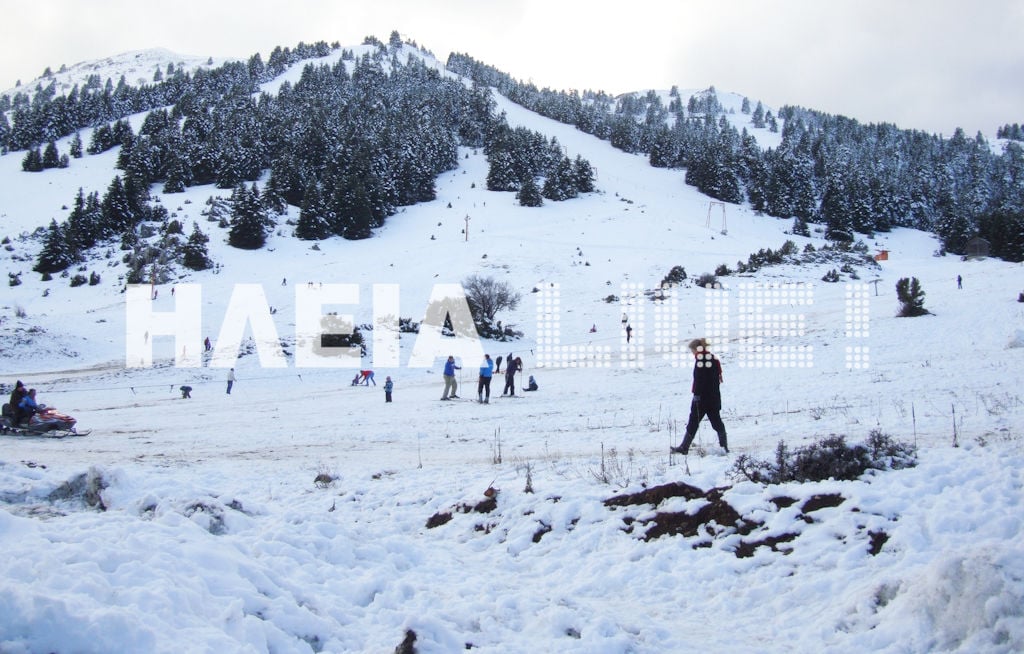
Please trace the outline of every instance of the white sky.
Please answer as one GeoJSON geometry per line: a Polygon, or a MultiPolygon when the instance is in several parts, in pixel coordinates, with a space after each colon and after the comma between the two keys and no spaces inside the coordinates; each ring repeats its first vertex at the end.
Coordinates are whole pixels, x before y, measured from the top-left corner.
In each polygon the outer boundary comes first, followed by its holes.
{"type": "Polygon", "coordinates": [[[718,2],[690,0],[611,2],[604,0],[294,0],[288,4],[267,0],[177,0],[173,3],[144,0],[38,0],[30,3],[0,0],[0,89],[33,80],[44,70],[139,49],[163,47],[183,55],[247,57],[258,51],[265,59],[274,47],[321,40],[354,46],[369,34],[385,40],[394,28],[443,60],[450,51],[465,52],[518,78],[554,88],[600,89],[614,93],[652,88],[705,88],[736,92],[773,107],[796,104],[869,122],[885,121],[949,136],[956,126],[991,136],[999,125],[1024,120],[1024,0],[733,0],[718,2]]]}

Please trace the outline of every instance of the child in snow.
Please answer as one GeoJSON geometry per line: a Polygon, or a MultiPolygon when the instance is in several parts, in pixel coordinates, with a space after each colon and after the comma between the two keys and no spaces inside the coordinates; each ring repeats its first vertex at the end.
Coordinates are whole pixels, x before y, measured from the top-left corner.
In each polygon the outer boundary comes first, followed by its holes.
{"type": "Polygon", "coordinates": [[[392,402],[392,393],[394,385],[392,380],[390,376],[387,376],[385,383],[383,388],[385,392],[385,402],[388,403],[392,402]]]}

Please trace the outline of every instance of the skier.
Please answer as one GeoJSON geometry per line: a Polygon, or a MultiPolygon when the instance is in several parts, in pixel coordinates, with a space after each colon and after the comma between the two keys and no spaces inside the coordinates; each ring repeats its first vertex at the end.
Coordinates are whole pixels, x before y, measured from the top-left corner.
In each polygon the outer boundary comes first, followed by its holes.
{"type": "Polygon", "coordinates": [[[456,392],[458,385],[456,380],[454,371],[462,368],[455,363],[454,356],[449,355],[445,365],[443,374],[445,385],[441,400],[449,400],[449,398],[458,398],[456,392]]]}
{"type": "Polygon", "coordinates": [[[478,401],[481,403],[489,403],[491,381],[494,369],[494,364],[489,354],[485,354],[479,370],[478,391],[478,401]]]}
{"type": "Polygon", "coordinates": [[[728,453],[726,429],[720,416],[721,404],[720,385],[723,381],[721,362],[709,351],[706,339],[699,338],[691,341],[688,346],[695,358],[693,374],[691,409],[683,441],[678,447],[671,448],[673,452],[686,455],[695,436],[701,420],[706,415],[718,436],[720,446],[728,453]]]}
{"type": "Polygon", "coordinates": [[[392,393],[394,385],[392,380],[390,376],[387,376],[383,389],[385,392],[385,403],[392,403],[392,393]]]}

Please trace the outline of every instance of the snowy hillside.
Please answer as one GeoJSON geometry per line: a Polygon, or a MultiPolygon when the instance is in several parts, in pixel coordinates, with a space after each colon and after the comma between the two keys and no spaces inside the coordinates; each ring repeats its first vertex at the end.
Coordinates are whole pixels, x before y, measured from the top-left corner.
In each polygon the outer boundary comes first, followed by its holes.
{"type": "Polygon", "coordinates": [[[683,171],[651,168],[645,159],[497,98],[510,123],[539,131],[594,164],[599,192],[533,209],[518,206],[513,193],[486,192],[487,161],[479,150],[461,149],[458,169],[438,178],[436,201],[404,208],[368,241],[292,239],[297,208],[281,219],[265,248],[249,253],[226,246],[227,231],[204,216],[208,198],[229,193],[208,186],[156,197],[188,230],[195,221],[208,233],[215,268],[156,287],[155,312],[175,312],[189,288],[201,292],[202,336],[229,342],[232,301],[257,288],[274,314],[247,306],[279,339],[253,344],[227,366],[173,367],[174,355],[203,347],[154,332],[152,368],[126,360],[126,293],[116,244],[73,272],[99,275],[100,283],[72,288],[64,276],[44,283],[31,269],[41,243],[32,230],[65,217],[78,189],[103,190],[114,175],[117,150],[73,160],[69,168],[25,174],[18,152],[0,158],[0,279],[21,276],[0,295],[0,383],[22,380],[46,403],[75,416],[86,438],[0,438],[0,652],[391,652],[412,632],[417,652],[1015,652],[1024,649],[1024,513],[1021,506],[1024,349],[1015,336],[1024,326],[1021,265],[937,255],[933,236],[905,229],[866,241],[869,254],[887,251],[887,260],[850,267],[835,284],[821,279],[841,264],[827,260],[764,267],[754,274],[720,276],[721,290],[699,288],[694,279],[791,239],[801,252],[828,244],[813,224],[810,239],[787,234],[792,222],[755,215],[741,206],[716,204],[683,183],[683,171]],[[323,308],[374,325],[386,285],[397,285],[399,316],[421,321],[436,289],[475,274],[506,282],[522,295],[519,307],[498,317],[525,333],[519,342],[481,342],[478,352],[524,359],[514,398],[502,397],[503,376],[495,376],[490,404],[474,402],[479,355],[460,357],[460,402],[440,402],[444,344],[428,366],[412,366],[414,348],[431,346],[425,334],[401,334],[397,364],[375,351],[351,366],[300,367],[294,357],[300,297],[309,286],[354,285],[358,296],[323,308]],[[738,455],[772,460],[779,440],[794,448],[836,434],[861,443],[873,429],[920,448],[917,467],[868,475],[856,481],[759,486],[729,473],[738,455]],[[731,453],[723,455],[706,423],[688,457],[668,454],[681,437],[690,401],[691,359],[683,344],[706,335],[724,365],[723,403],[731,453]],[[896,281],[910,275],[921,280],[929,316],[897,319],[896,281]],[[662,304],[646,297],[676,265],[689,276],[662,304]],[[699,514],[710,506],[719,519],[657,538],[648,532],[699,514]],[[659,487],[680,492],[618,505],[605,501],[659,487]],[[349,384],[357,369],[374,368],[376,387],[349,384]],[[749,532],[722,522],[729,509],[749,523],[749,532]],[[385,404],[382,384],[389,375],[395,383],[394,402],[385,404]],[[230,395],[224,391],[229,365],[238,376],[230,395]],[[285,366],[268,365],[281,341],[285,366]],[[541,389],[521,392],[530,374],[541,389]],[[627,344],[622,313],[634,329],[627,344]]]}
{"type": "Polygon", "coordinates": [[[126,83],[133,86],[153,85],[155,76],[165,76],[170,65],[176,71],[191,73],[200,68],[209,69],[219,67],[229,60],[223,58],[205,57],[178,54],[162,48],[153,48],[123,53],[99,60],[79,62],[72,65],[62,65],[54,71],[51,67],[49,76],[43,75],[31,81],[23,81],[20,86],[2,91],[0,95],[12,96],[19,92],[28,94],[30,99],[39,88],[45,89],[53,83],[55,95],[66,95],[76,86],[84,88],[91,77],[96,77],[101,85],[110,80],[115,87],[123,76],[126,83]]]}

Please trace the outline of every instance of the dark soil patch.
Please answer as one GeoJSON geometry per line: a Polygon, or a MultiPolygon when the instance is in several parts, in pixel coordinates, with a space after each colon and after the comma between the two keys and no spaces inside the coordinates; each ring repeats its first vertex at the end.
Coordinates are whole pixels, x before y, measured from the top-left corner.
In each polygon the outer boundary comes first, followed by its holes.
{"type": "Polygon", "coordinates": [[[684,497],[689,500],[705,497],[705,491],[681,482],[675,482],[653,487],[637,493],[618,495],[604,501],[604,506],[631,506],[645,504],[651,504],[656,506],[666,499],[677,497],[684,497]]]}
{"type": "Polygon", "coordinates": [[[803,513],[810,513],[825,508],[832,508],[840,505],[846,500],[841,494],[821,494],[810,497],[803,505],[801,509],[803,513]]]}
{"type": "Polygon", "coordinates": [[[798,501],[796,499],[785,496],[778,496],[780,497],[771,498],[771,501],[779,510],[790,507],[798,501]]]}
{"type": "Polygon", "coordinates": [[[426,521],[426,528],[431,529],[441,526],[452,520],[453,516],[451,512],[437,512],[426,521]]]}
{"type": "Polygon", "coordinates": [[[870,542],[868,551],[873,557],[880,553],[882,548],[889,538],[888,534],[883,531],[869,531],[870,542]]]}
{"type": "Polygon", "coordinates": [[[644,540],[649,541],[665,535],[680,535],[690,537],[699,535],[702,530],[709,535],[714,536],[726,530],[735,530],[741,534],[747,534],[760,525],[755,522],[743,519],[733,507],[719,497],[709,498],[709,502],[692,515],[682,512],[660,512],[652,519],[643,523],[652,525],[644,535],[644,540]]]}
{"type": "Polygon", "coordinates": [[[479,502],[471,507],[467,504],[463,504],[461,507],[464,513],[474,512],[479,513],[492,513],[497,507],[497,497],[490,497],[479,502]]]}
{"type": "MultiPolygon", "coordinates": [[[[495,493],[474,505],[466,503],[461,504],[455,507],[455,511],[462,513],[491,513],[497,509],[497,494],[495,493]]],[[[436,513],[427,520],[426,525],[428,529],[438,527],[445,524],[453,519],[453,513],[450,511],[436,513]]]]}
{"type": "Polygon", "coordinates": [[[758,547],[768,547],[773,551],[788,554],[793,550],[789,549],[778,549],[777,544],[789,542],[795,539],[798,534],[788,533],[778,536],[773,536],[755,541],[745,541],[741,542],[734,552],[737,558],[747,558],[752,556],[758,547]]]}

